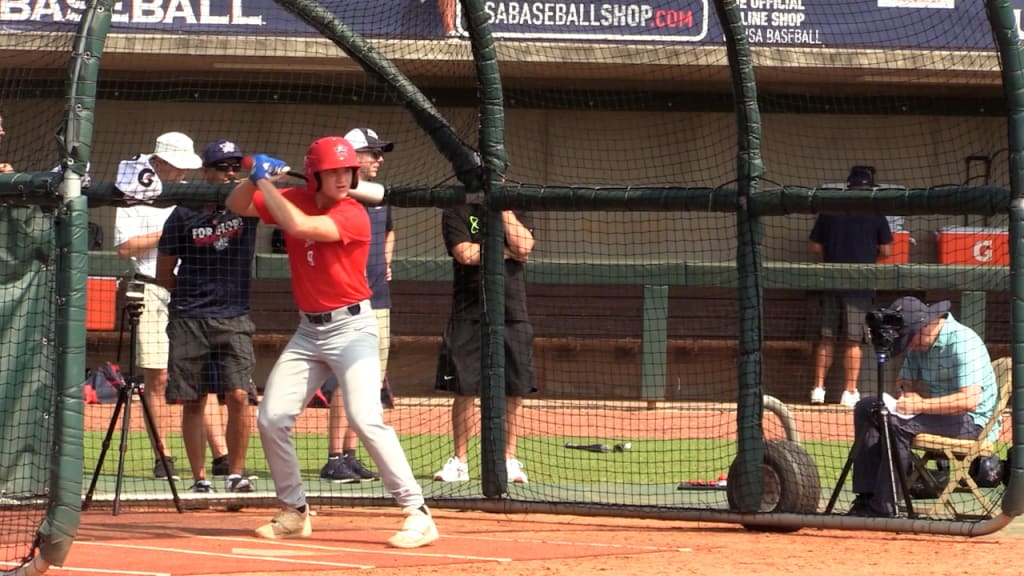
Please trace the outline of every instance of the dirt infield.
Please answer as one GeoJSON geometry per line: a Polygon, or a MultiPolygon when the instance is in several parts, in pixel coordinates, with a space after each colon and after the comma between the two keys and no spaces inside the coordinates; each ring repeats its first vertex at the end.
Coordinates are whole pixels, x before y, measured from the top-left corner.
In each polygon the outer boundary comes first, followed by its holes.
{"type": "Polygon", "coordinates": [[[250,537],[251,529],[270,518],[271,511],[166,513],[156,512],[111,516],[107,510],[84,513],[81,530],[64,568],[52,568],[49,574],[82,576],[119,574],[200,576],[293,574],[344,575],[365,571],[382,576],[415,574],[425,576],[473,575],[536,576],[559,574],[641,574],[645,576],[772,574],[828,576],[918,574],[937,576],[960,574],[1020,575],[1020,559],[1024,549],[1024,523],[1019,521],[995,535],[975,539],[868,532],[833,531],[806,529],[794,534],[755,533],[733,525],[685,522],[530,514],[514,515],[436,510],[435,515],[442,537],[435,544],[418,550],[390,550],[384,542],[402,521],[397,510],[388,508],[330,509],[315,516],[313,538],[299,541],[266,541],[250,537]]]}

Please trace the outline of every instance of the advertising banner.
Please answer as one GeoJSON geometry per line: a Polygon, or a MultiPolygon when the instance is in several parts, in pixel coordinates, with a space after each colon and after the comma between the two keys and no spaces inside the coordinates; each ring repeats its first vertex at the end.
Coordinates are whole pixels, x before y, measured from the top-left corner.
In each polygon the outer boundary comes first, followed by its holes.
{"type": "MultiPolygon", "coordinates": [[[[993,44],[982,1],[972,0],[737,0],[751,44],[805,47],[990,50],[993,44]]],[[[710,0],[488,0],[483,4],[496,37],[521,40],[597,43],[682,43],[698,45],[722,45],[723,33],[710,0]]],[[[113,32],[193,34],[225,33],[263,36],[314,35],[313,31],[270,0],[120,0],[113,9],[113,32]]],[[[411,39],[442,39],[446,28],[454,28],[454,39],[467,39],[460,4],[456,1],[456,21],[444,27],[437,0],[338,0],[323,2],[344,24],[368,38],[411,39]]],[[[85,9],[85,0],[0,0],[0,30],[72,28],[85,9]]],[[[1019,28],[1024,0],[1013,0],[1019,28]]]]}

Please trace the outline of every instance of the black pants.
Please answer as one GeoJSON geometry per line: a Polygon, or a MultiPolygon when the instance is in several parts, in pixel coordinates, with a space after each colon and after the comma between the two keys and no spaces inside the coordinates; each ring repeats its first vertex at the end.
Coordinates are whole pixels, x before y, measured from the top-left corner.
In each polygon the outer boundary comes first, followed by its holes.
{"type": "MultiPolygon", "coordinates": [[[[888,461],[875,407],[881,400],[875,396],[861,400],[854,408],[854,436],[862,442],[860,450],[853,463],[853,488],[856,495],[873,494],[871,505],[877,511],[892,512],[894,496],[890,477],[888,461]]],[[[966,438],[976,438],[982,429],[966,413],[961,415],[922,414],[906,419],[892,414],[888,415],[894,462],[901,463],[905,468],[904,472],[909,474],[911,461],[910,450],[911,442],[917,434],[928,433],[951,437],[966,438]]]]}

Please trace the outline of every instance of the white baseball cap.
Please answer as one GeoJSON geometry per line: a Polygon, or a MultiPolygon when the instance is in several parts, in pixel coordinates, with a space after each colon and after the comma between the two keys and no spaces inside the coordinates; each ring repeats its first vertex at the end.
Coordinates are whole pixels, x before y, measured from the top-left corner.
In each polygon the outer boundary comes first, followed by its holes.
{"type": "Polygon", "coordinates": [[[161,135],[157,138],[155,148],[152,154],[164,160],[176,168],[185,170],[190,169],[199,169],[202,165],[202,159],[194,151],[194,144],[191,138],[181,132],[169,132],[161,135]]]}

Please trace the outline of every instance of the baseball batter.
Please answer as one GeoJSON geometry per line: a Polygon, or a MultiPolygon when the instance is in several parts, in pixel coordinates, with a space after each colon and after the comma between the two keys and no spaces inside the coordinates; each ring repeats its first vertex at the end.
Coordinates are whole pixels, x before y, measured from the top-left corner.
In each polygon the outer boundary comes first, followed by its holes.
{"type": "Polygon", "coordinates": [[[277,496],[283,506],[271,522],[255,530],[263,538],[297,538],[311,536],[311,524],[297,456],[290,434],[298,417],[330,372],[338,378],[347,418],[379,469],[382,481],[406,514],[402,529],[387,541],[397,548],[416,548],[437,540],[438,532],[394,430],[384,423],[379,391],[381,379],[376,318],[370,306],[370,292],[365,273],[371,235],[366,209],[348,194],[358,183],[358,156],[349,142],[339,137],[325,137],[311,143],[305,158],[306,186],[278,190],[272,182],[289,170],[283,161],[263,155],[254,156],[249,179],[240,183],[227,198],[227,207],[240,215],[258,215],[264,222],[277,224],[283,229],[294,297],[300,312],[300,325],[270,373],[256,420],[277,496]]]}

